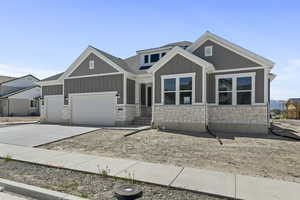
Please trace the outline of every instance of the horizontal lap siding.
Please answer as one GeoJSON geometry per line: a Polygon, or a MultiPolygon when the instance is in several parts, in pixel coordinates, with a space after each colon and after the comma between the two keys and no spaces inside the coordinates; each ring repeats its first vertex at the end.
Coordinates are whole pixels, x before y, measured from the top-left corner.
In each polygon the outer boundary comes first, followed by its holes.
{"type": "Polygon", "coordinates": [[[73,93],[83,93],[98,92],[102,92],[117,91],[120,96],[117,100],[118,104],[123,104],[123,74],[117,74],[119,75],[99,76],[93,77],[79,78],[69,79],[65,79],[64,87],[65,91],[65,96],[68,96],[68,94],[73,93]]]}
{"type": "Polygon", "coordinates": [[[43,97],[49,95],[62,95],[63,93],[63,86],[61,85],[50,85],[48,86],[42,86],[42,95],[43,97]]]}
{"type": "Polygon", "coordinates": [[[201,103],[202,101],[202,85],[203,87],[202,78],[203,68],[197,64],[180,55],[176,55],[169,61],[157,71],[155,73],[155,103],[161,103],[161,76],[163,75],[180,74],[187,73],[191,73],[195,72],[196,73],[195,80],[195,102],[197,103],[201,103]]]}

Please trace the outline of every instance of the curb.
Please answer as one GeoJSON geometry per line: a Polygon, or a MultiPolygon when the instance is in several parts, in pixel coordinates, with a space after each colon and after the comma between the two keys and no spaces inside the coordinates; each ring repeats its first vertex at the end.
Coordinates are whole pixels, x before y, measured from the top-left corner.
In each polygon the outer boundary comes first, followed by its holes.
{"type": "Polygon", "coordinates": [[[88,199],[79,197],[71,195],[42,188],[34,186],[16,182],[0,178],[0,186],[3,186],[5,191],[33,198],[45,200],[90,200],[88,199]]]}
{"type": "Polygon", "coordinates": [[[25,121],[21,122],[8,122],[0,123],[0,125],[19,125],[32,124],[39,123],[39,121],[25,121]]]}

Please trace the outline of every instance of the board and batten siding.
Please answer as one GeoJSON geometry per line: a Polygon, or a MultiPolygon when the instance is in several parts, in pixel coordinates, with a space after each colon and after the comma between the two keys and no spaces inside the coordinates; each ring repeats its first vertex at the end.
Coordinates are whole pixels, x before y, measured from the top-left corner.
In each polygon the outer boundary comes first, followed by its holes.
{"type": "Polygon", "coordinates": [[[256,67],[260,66],[260,65],[236,53],[214,42],[210,40],[205,41],[200,47],[193,51],[193,54],[200,57],[208,62],[213,64],[216,70],[223,70],[230,69],[243,68],[256,67]],[[204,52],[206,46],[212,46],[213,48],[213,52],[212,56],[205,56],[204,52]]]}
{"type": "Polygon", "coordinates": [[[47,86],[42,86],[42,97],[49,95],[62,95],[63,93],[63,86],[61,85],[51,85],[47,86]]]}
{"type": "Polygon", "coordinates": [[[123,92],[123,74],[116,74],[118,75],[97,76],[91,77],[79,78],[65,79],[64,82],[64,95],[67,96],[71,93],[83,93],[102,92],[117,91],[119,95],[119,99],[118,97],[117,102],[119,104],[123,104],[124,95],[123,92]]]}
{"type": "Polygon", "coordinates": [[[127,104],[135,104],[135,80],[127,79],[127,104]]]}
{"type": "Polygon", "coordinates": [[[172,58],[158,70],[155,73],[155,103],[162,103],[161,100],[161,76],[164,75],[173,75],[178,74],[191,73],[195,72],[196,73],[195,80],[195,102],[197,103],[201,103],[202,101],[202,92],[203,94],[202,88],[203,84],[202,79],[203,67],[202,67],[195,63],[180,55],[177,55],[172,58]]]}
{"type": "Polygon", "coordinates": [[[226,72],[209,74],[207,76],[207,102],[212,104],[216,103],[216,96],[215,98],[216,92],[216,82],[215,77],[216,75],[233,74],[238,74],[255,72],[256,76],[255,77],[255,103],[264,103],[264,69],[258,69],[256,70],[238,71],[230,72],[226,72]]]}
{"type": "Polygon", "coordinates": [[[101,59],[97,56],[95,54],[91,53],[74,71],[70,74],[70,77],[79,76],[84,76],[89,75],[100,74],[109,73],[118,72],[118,71],[106,62],[101,59]],[[89,66],[89,61],[92,60],[94,61],[94,69],[90,69],[89,66]]]}

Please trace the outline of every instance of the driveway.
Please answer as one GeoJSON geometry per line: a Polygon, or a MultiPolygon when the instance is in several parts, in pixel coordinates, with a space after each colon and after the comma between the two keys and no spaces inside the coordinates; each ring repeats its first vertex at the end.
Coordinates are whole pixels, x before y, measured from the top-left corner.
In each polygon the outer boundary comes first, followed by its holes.
{"type": "Polygon", "coordinates": [[[99,128],[84,127],[74,126],[52,125],[44,124],[28,124],[26,125],[20,125],[4,127],[0,128],[0,143],[11,144],[32,147],[41,145],[78,135],[93,131],[99,128]]]}

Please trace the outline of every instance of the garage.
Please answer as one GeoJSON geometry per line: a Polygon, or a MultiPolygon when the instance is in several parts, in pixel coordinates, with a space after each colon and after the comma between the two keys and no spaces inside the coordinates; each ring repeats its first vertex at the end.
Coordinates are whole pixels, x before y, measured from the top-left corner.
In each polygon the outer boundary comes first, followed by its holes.
{"type": "Polygon", "coordinates": [[[71,106],[71,116],[72,124],[85,125],[94,125],[98,126],[101,125],[106,126],[110,126],[115,125],[115,116],[116,94],[118,92],[104,92],[102,93],[97,93],[75,94],[70,94],[71,106]]]}
{"type": "Polygon", "coordinates": [[[64,105],[64,100],[63,95],[53,95],[49,96],[45,96],[46,113],[47,117],[47,122],[52,123],[61,123],[62,121],[62,113],[64,105]]]}

